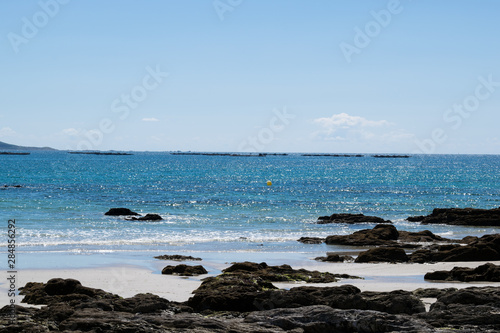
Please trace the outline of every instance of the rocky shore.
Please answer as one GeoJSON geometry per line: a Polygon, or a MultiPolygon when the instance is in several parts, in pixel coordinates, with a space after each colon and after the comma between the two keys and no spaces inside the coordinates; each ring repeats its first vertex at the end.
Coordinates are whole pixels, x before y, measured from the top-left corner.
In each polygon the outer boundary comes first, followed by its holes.
{"type": "Polygon", "coordinates": [[[288,266],[269,266],[264,263],[234,263],[220,275],[207,278],[187,302],[174,302],[152,294],[145,293],[126,298],[101,290],[83,286],[78,280],[56,278],[44,283],[28,283],[20,290],[26,303],[42,307],[15,306],[16,320],[11,322],[12,307],[6,306],[0,310],[0,332],[200,332],[355,332],[495,332],[500,329],[500,287],[431,289],[420,289],[413,292],[400,290],[385,292],[362,291],[358,288],[348,284],[336,286],[301,286],[288,289],[278,289],[272,281],[293,279],[295,273],[302,279],[314,274],[325,282],[330,280],[330,274],[293,269],[288,266]],[[434,296],[435,302],[427,311],[422,299],[434,296]]]}

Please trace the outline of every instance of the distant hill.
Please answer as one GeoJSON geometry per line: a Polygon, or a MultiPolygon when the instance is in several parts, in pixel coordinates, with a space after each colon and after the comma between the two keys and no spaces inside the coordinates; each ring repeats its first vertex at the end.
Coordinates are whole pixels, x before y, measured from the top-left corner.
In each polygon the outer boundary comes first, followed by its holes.
{"type": "Polygon", "coordinates": [[[0,141],[0,151],[15,151],[13,150],[22,151],[55,151],[58,150],[53,148],[47,147],[30,147],[14,145],[3,142],[0,141]]]}

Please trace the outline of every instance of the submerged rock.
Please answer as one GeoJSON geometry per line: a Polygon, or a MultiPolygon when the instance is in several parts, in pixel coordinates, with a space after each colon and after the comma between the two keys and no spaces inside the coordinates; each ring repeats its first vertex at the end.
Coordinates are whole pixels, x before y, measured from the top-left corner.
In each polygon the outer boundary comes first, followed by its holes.
{"type": "Polygon", "coordinates": [[[126,218],[128,219],[126,220],[133,221],[159,221],[164,219],[159,215],[157,214],[146,214],[145,216],[137,218],[137,217],[126,218]]]}
{"type": "Polygon", "coordinates": [[[136,216],[141,215],[135,212],[134,212],[127,208],[112,208],[107,212],[106,211],[105,215],[110,216],[128,216],[132,215],[136,216]]]}
{"type": "Polygon", "coordinates": [[[159,256],[156,256],[153,258],[163,260],[182,261],[189,261],[187,260],[194,261],[202,261],[202,258],[192,257],[193,256],[175,255],[163,255],[159,256]]]}
{"type": "Polygon", "coordinates": [[[376,224],[385,223],[392,223],[391,221],[382,219],[382,218],[374,216],[367,216],[363,214],[334,214],[330,216],[322,216],[318,218],[317,224],[343,223],[349,224],[362,223],[378,223],[376,224]]]}

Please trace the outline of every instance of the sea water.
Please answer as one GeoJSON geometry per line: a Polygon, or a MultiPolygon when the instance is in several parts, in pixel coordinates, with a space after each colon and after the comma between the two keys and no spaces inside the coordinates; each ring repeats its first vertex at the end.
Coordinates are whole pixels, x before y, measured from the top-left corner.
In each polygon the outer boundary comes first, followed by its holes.
{"type": "Polygon", "coordinates": [[[135,152],[131,155],[78,155],[59,152],[33,152],[29,155],[0,155],[0,212],[6,235],[8,219],[16,219],[17,252],[21,268],[49,268],[82,267],[146,261],[156,254],[192,254],[220,261],[251,260],[286,262],[323,255],[328,251],[346,251],[345,247],[303,244],[296,241],[302,236],[323,237],[334,234],[349,234],[357,230],[371,228],[374,224],[316,224],[317,217],[337,213],[360,213],[390,219],[399,230],[430,230],[444,237],[455,238],[499,232],[500,228],[429,225],[407,222],[405,217],[430,214],[433,208],[468,207],[491,209],[500,206],[500,155],[415,155],[408,158],[376,158],[367,153],[362,157],[304,156],[300,154],[258,157],[232,156],[176,155],[168,153],[135,152]],[[114,207],[125,207],[141,214],[152,213],[160,214],[164,220],[156,222],[129,221],[122,217],[104,216],[105,212],[114,207]]]}

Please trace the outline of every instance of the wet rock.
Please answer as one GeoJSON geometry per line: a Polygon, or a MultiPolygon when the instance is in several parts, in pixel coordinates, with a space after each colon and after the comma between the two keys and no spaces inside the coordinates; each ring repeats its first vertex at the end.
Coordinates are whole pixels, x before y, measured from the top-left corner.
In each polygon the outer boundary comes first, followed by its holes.
{"type": "Polygon", "coordinates": [[[190,266],[183,264],[179,264],[181,265],[173,266],[169,265],[169,266],[164,267],[162,271],[162,274],[167,275],[171,275],[173,274],[183,276],[190,276],[206,274],[208,273],[204,267],[200,265],[194,266],[190,266]]]}
{"type": "Polygon", "coordinates": [[[491,235],[486,235],[464,246],[456,245],[445,245],[418,250],[413,253],[409,256],[411,262],[419,263],[430,262],[434,262],[477,261],[496,261],[500,260],[500,234],[495,234],[491,235]]]}
{"type": "Polygon", "coordinates": [[[430,272],[425,275],[423,279],[430,280],[457,281],[467,282],[482,281],[496,282],[500,282],[500,266],[495,265],[490,263],[488,263],[475,268],[459,267],[455,267],[450,271],[440,271],[430,272]]]}
{"type": "Polygon", "coordinates": [[[430,215],[424,216],[420,216],[408,217],[407,220],[411,222],[419,222],[423,224],[439,224],[458,225],[481,226],[500,226],[500,208],[489,209],[461,208],[436,208],[430,215]]]}
{"type": "Polygon", "coordinates": [[[315,260],[325,262],[347,262],[354,261],[354,258],[351,256],[341,255],[334,253],[327,253],[327,256],[325,257],[316,257],[315,260]]]}
{"type": "Polygon", "coordinates": [[[325,243],[332,245],[343,245],[358,246],[381,245],[397,245],[396,241],[399,237],[399,233],[397,229],[392,225],[379,224],[372,229],[366,229],[355,232],[350,235],[333,235],[327,237],[325,243]]]}
{"type": "Polygon", "coordinates": [[[392,223],[391,221],[382,219],[382,218],[374,216],[368,216],[361,214],[334,214],[330,216],[322,216],[318,218],[317,224],[343,223],[349,224],[364,223],[378,223],[376,224],[385,223],[392,223]]]}
{"type": "Polygon", "coordinates": [[[202,261],[202,258],[198,258],[190,256],[178,255],[163,255],[159,256],[156,256],[153,258],[162,260],[181,261],[202,261]]]}
{"type": "Polygon", "coordinates": [[[486,287],[482,288],[472,287],[448,292],[438,298],[437,302],[432,305],[429,312],[416,315],[420,318],[425,320],[432,325],[436,327],[450,327],[456,329],[472,329],[470,332],[494,331],[500,329],[500,288],[496,287],[486,287]]]}
{"type": "Polygon", "coordinates": [[[289,309],[277,309],[251,313],[245,318],[245,322],[258,324],[260,326],[276,326],[286,331],[297,330],[296,332],[313,332],[317,333],[344,332],[434,332],[433,328],[424,322],[407,316],[392,315],[385,313],[375,311],[345,310],[332,309],[331,307],[319,305],[289,309]]]}
{"type": "Polygon", "coordinates": [[[417,232],[399,231],[399,236],[398,240],[401,242],[417,242],[421,243],[434,242],[450,242],[455,240],[453,240],[447,239],[437,235],[428,230],[424,230],[424,231],[417,232]]]}
{"type": "Polygon", "coordinates": [[[106,211],[105,215],[110,216],[128,216],[132,215],[136,216],[141,215],[137,213],[130,210],[131,209],[123,208],[112,208],[107,212],[106,211]]]}
{"type": "Polygon", "coordinates": [[[420,298],[437,298],[446,294],[446,293],[453,292],[459,290],[456,288],[446,288],[442,289],[436,288],[421,288],[413,291],[414,295],[420,298]]]}
{"type": "Polygon", "coordinates": [[[407,262],[409,259],[405,252],[402,248],[390,247],[377,247],[379,248],[374,248],[360,253],[355,260],[356,263],[384,262],[389,262],[393,263],[400,262],[407,262]]]}
{"type": "Polygon", "coordinates": [[[305,244],[320,244],[324,242],[325,240],[325,238],[315,237],[301,237],[298,241],[305,244]]]}
{"type": "Polygon", "coordinates": [[[333,274],[328,272],[311,271],[303,269],[299,269],[297,270],[286,264],[278,266],[269,266],[265,263],[242,262],[240,263],[236,263],[222,271],[225,273],[239,274],[251,272],[252,275],[258,276],[267,281],[272,282],[281,282],[304,281],[310,283],[325,283],[336,282],[340,278],[359,278],[354,276],[333,274]]]}
{"type": "Polygon", "coordinates": [[[132,221],[160,221],[164,219],[159,215],[157,214],[145,214],[147,215],[138,218],[136,217],[127,218],[127,220],[132,221]]]}

